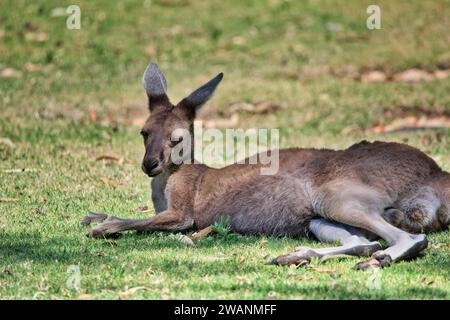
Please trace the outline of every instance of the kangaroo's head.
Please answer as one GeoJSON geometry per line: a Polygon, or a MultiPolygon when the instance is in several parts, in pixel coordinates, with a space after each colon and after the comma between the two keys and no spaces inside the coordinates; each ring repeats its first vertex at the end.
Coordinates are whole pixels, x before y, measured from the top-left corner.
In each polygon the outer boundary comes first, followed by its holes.
{"type": "Polygon", "coordinates": [[[175,147],[181,150],[180,158],[193,157],[193,123],[197,110],[207,101],[211,98],[217,86],[223,78],[222,72],[175,105],[171,103],[167,95],[167,84],[164,76],[156,64],[150,64],[145,71],[143,78],[143,82],[148,98],[149,103],[150,115],[141,131],[144,140],[145,150],[145,154],[142,163],[142,170],[148,175],[153,177],[165,171],[173,168],[181,164],[181,161],[175,161],[172,156],[175,147]],[[184,139],[183,148],[179,145],[184,139]],[[189,140],[188,146],[186,151],[186,141],[189,140]]]}

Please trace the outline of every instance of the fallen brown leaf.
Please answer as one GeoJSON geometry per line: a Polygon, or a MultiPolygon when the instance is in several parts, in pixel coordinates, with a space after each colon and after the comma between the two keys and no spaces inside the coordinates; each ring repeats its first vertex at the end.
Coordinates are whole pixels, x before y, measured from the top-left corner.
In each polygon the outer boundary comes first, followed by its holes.
{"type": "Polygon", "coordinates": [[[350,125],[342,129],[341,132],[342,135],[347,135],[351,133],[359,131],[359,126],[358,126],[354,124],[353,124],[351,125],[350,125]]]}
{"type": "Polygon", "coordinates": [[[97,114],[95,110],[94,109],[90,109],[89,111],[88,109],[88,117],[90,122],[95,123],[97,122],[97,114]]]}
{"type": "Polygon", "coordinates": [[[203,124],[205,128],[233,128],[237,126],[239,122],[239,116],[236,114],[232,114],[230,118],[226,119],[227,118],[209,119],[203,120],[203,124]]]}
{"type": "MultiPolygon", "coordinates": [[[[113,156],[103,155],[101,156],[99,156],[94,160],[98,161],[105,160],[113,162],[120,162],[121,160],[121,159],[118,158],[113,156]]],[[[123,161],[123,158],[122,160],[123,161]]]]}
{"type": "Polygon", "coordinates": [[[15,148],[15,144],[8,138],[4,137],[0,137],[0,144],[4,144],[12,148],[15,148]]]}
{"type": "Polygon", "coordinates": [[[35,72],[44,70],[42,69],[44,68],[40,65],[35,64],[31,63],[27,62],[29,63],[26,63],[24,67],[26,71],[31,72],[35,72]]]}
{"type": "Polygon", "coordinates": [[[195,241],[203,238],[207,236],[213,232],[213,227],[211,226],[209,226],[197,232],[193,233],[190,237],[191,240],[195,241]]]}
{"type": "Polygon", "coordinates": [[[11,198],[5,197],[7,198],[0,198],[0,202],[14,202],[18,200],[17,198],[11,198]]]}
{"type": "Polygon", "coordinates": [[[44,32],[27,32],[25,35],[25,40],[29,41],[44,42],[48,40],[49,38],[48,34],[47,34],[44,32]]]}
{"type": "Polygon", "coordinates": [[[365,132],[366,134],[377,133],[384,133],[400,131],[409,130],[429,129],[444,128],[450,128],[450,118],[445,116],[438,117],[434,118],[429,118],[425,116],[418,117],[414,116],[406,116],[408,117],[394,119],[389,125],[379,124],[371,128],[366,129],[365,132]]]}
{"type": "Polygon", "coordinates": [[[387,76],[384,72],[376,70],[371,70],[373,71],[368,71],[362,74],[361,75],[361,82],[368,83],[380,82],[384,82],[387,81],[388,77],[387,76]]]}
{"type": "Polygon", "coordinates": [[[22,76],[22,72],[13,68],[10,68],[9,67],[2,69],[0,72],[0,77],[9,78],[19,78],[22,76]]]}
{"type": "Polygon", "coordinates": [[[118,295],[119,299],[124,299],[134,294],[139,291],[144,290],[149,290],[149,288],[143,286],[140,286],[136,287],[130,288],[124,291],[120,292],[118,292],[118,295]]]}
{"type": "Polygon", "coordinates": [[[243,111],[245,112],[259,114],[263,114],[276,111],[288,107],[284,104],[279,104],[270,102],[262,101],[264,102],[250,103],[239,102],[231,105],[229,107],[230,112],[234,113],[235,112],[239,112],[243,111]]]}
{"type": "Polygon", "coordinates": [[[120,184],[120,183],[114,180],[104,177],[103,177],[99,180],[104,184],[110,186],[113,188],[117,188],[120,184]]]}
{"type": "Polygon", "coordinates": [[[151,211],[149,207],[146,205],[142,206],[139,206],[137,209],[138,211],[143,212],[149,212],[151,211]]]}
{"type": "Polygon", "coordinates": [[[433,75],[424,70],[413,68],[393,75],[392,80],[396,82],[412,82],[429,81],[433,80],[433,75]]]}
{"type": "Polygon", "coordinates": [[[433,73],[434,78],[440,80],[450,77],[450,69],[446,70],[435,70],[433,73]]]}

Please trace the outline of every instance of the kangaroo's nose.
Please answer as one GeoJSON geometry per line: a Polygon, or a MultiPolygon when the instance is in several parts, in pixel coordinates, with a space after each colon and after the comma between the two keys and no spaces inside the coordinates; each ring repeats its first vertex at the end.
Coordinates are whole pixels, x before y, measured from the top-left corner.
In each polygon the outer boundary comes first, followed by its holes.
{"type": "Polygon", "coordinates": [[[150,174],[152,171],[153,170],[158,167],[159,163],[160,162],[156,159],[152,159],[150,160],[144,161],[143,166],[144,172],[148,174],[150,174]]]}

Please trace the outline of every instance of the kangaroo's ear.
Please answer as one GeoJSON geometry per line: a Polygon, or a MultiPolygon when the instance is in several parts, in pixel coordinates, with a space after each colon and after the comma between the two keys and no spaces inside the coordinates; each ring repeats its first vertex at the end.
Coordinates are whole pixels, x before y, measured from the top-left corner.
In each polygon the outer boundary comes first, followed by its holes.
{"type": "Polygon", "coordinates": [[[167,82],[164,75],[159,68],[157,64],[151,63],[147,67],[144,73],[143,78],[143,84],[147,94],[149,101],[149,107],[151,111],[155,109],[155,107],[160,106],[166,106],[170,105],[170,103],[167,94],[167,82]]]}
{"type": "Polygon", "coordinates": [[[217,76],[212,79],[202,86],[197,89],[187,97],[180,101],[177,107],[182,110],[186,114],[189,119],[195,118],[196,112],[197,110],[211,98],[215,91],[218,85],[221,81],[223,77],[223,73],[219,73],[217,76]]]}

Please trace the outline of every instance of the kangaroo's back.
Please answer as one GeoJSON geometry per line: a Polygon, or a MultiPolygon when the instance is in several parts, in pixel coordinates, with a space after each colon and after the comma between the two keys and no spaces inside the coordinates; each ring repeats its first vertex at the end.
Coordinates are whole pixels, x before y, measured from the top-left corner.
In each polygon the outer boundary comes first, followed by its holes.
{"type": "Polygon", "coordinates": [[[450,175],[439,167],[434,160],[418,149],[405,144],[378,141],[372,142],[363,141],[353,145],[347,149],[330,155],[322,161],[313,162],[311,169],[314,178],[314,182],[317,187],[335,183],[349,182],[353,189],[357,189],[363,186],[380,194],[387,198],[385,216],[386,220],[403,229],[414,233],[438,231],[448,226],[450,218],[450,175]]]}

